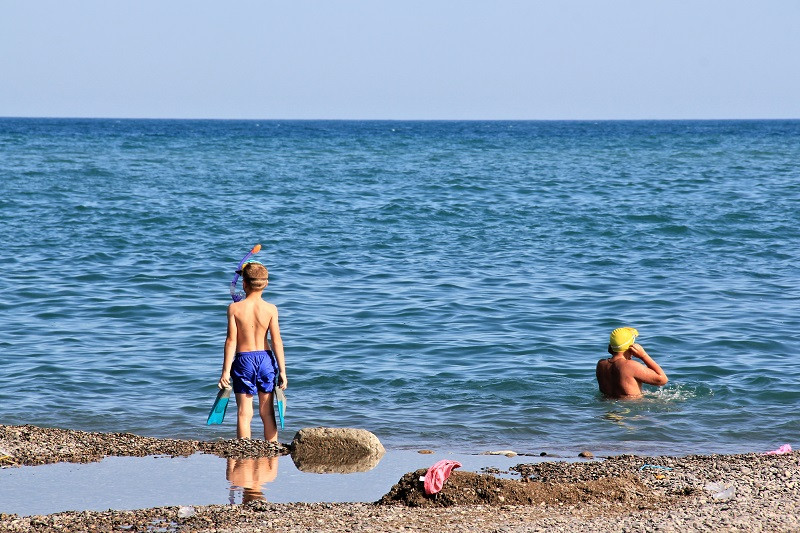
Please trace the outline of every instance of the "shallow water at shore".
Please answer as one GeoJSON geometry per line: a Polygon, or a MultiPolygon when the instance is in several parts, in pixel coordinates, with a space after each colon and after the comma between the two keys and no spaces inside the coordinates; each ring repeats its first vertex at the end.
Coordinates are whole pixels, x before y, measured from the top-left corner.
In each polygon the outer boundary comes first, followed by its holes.
{"type": "Polygon", "coordinates": [[[377,465],[369,471],[344,474],[322,474],[302,472],[296,468],[290,456],[243,459],[227,459],[200,453],[185,457],[108,457],[99,462],[84,464],[62,463],[4,469],[0,470],[0,500],[3,512],[25,516],[75,510],[135,509],[176,505],[183,506],[240,503],[258,498],[275,503],[306,502],[375,502],[386,493],[405,473],[430,466],[442,458],[462,462],[462,471],[476,471],[488,467],[506,470],[522,461],[532,463],[555,458],[439,453],[423,455],[413,451],[389,450],[377,465]]]}

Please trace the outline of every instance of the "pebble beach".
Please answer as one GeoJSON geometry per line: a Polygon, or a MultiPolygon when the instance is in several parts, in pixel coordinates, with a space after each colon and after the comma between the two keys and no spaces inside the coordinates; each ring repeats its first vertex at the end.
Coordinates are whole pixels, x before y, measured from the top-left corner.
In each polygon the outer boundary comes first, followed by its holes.
{"type": "MultiPolygon", "coordinates": [[[[800,531],[800,452],[782,454],[694,455],[680,457],[623,455],[578,462],[555,461],[532,464],[519,457],[519,464],[510,469],[514,479],[487,468],[482,472],[454,471],[438,495],[424,496],[418,476],[425,471],[409,472],[390,487],[379,501],[370,503],[295,503],[283,504],[255,501],[240,505],[176,506],[121,511],[70,511],[41,516],[21,516],[0,512],[0,531],[200,531],[204,532],[283,531],[485,531],[506,532],[539,531],[573,532],[620,531],[800,531]]],[[[0,426],[0,459],[3,469],[60,462],[93,462],[108,456],[188,455],[199,452],[228,457],[256,457],[288,454],[289,447],[257,441],[224,440],[211,442],[151,438],[125,433],[108,434],[29,426],[0,426]]]]}

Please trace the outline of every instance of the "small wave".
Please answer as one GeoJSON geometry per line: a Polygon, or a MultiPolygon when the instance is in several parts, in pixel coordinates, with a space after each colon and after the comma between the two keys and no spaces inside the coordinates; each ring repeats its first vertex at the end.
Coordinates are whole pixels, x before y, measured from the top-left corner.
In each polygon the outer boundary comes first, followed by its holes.
{"type": "Polygon", "coordinates": [[[645,392],[644,396],[645,400],[655,401],[669,403],[685,402],[700,396],[709,396],[713,394],[710,388],[704,390],[699,387],[695,387],[683,384],[674,386],[662,388],[658,390],[645,392]]]}

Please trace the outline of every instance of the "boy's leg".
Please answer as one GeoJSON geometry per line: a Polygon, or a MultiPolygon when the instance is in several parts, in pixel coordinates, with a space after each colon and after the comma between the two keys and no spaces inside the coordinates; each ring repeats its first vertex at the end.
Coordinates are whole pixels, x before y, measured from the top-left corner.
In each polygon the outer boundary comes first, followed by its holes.
{"type": "Polygon", "coordinates": [[[253,415],[253,395],[241,393],[235,394],[237,405],[237,438],[244,439],[249,439],[251,436],[251,422],[253,415]]]}
{"type": "Polygon", "coordinates": [[[273,401],[273,392],[267,392],[267,393],[259,391],[259,411],[264,427],[264,436],[266,441],[273,442],[277,442],[278,436],[278,432],[275,417],[273,401]]]}

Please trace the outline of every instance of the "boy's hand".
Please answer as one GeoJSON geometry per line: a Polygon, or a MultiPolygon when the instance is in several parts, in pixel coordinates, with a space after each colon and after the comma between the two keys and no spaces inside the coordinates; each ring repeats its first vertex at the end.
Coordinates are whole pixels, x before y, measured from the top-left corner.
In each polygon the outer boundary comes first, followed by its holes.
{"type": "Polygon", "coordinates": [[[288,386],[288,379],[285,375],[285,374],[281,373],[279,376],[278,381],[278,385],[280,389],[285,390],[288,386]]]}
{"type": "Polygon", "coordinates": [[[218,383],[218,388],[222,389],[229,388],[230,386],[230,375],[227,375],[223,374],[220,379],[218,383]]]}

